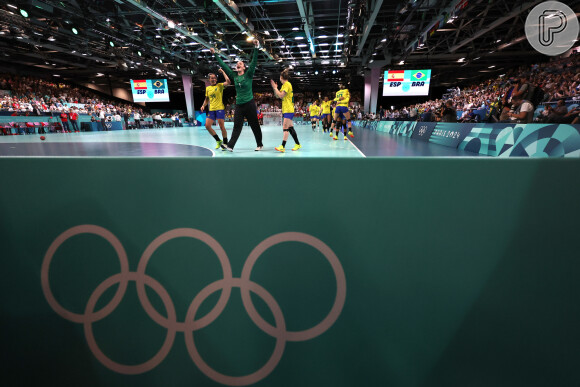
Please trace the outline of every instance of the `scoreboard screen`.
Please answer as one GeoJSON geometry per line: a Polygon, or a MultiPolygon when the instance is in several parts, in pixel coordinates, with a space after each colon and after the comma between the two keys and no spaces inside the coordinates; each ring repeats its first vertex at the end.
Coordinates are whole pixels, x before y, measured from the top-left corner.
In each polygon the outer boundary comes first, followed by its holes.
{"type": "Polygon", "coordinates": [[[384,72],[384,79],[383,96],[425,96],[429,95],[429,91],[431,76],[431,70],[390,70],[384,72]]]}
{"type": "Polygon", "coordinates": [[[131,80],[131,88],[134,102],[170,102],[167,83],[167,79],[148,79],[146,80],[131,80]]]}

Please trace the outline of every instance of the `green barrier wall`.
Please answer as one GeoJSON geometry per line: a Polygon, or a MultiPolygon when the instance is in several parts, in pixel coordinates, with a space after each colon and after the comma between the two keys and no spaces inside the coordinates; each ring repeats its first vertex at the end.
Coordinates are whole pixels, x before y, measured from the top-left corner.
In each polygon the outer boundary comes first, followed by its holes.
{"type": "Polygon", "coordinates": [[[217,386],[221,385],[302,386],[570,386],[579,384],[580,344],[580,267],[578,250],[580,169],[579,160],[419,159],[323,160],[131,159],[0,159],[3,195],[0,204],[0,267],[2,386],[217,386]]]}

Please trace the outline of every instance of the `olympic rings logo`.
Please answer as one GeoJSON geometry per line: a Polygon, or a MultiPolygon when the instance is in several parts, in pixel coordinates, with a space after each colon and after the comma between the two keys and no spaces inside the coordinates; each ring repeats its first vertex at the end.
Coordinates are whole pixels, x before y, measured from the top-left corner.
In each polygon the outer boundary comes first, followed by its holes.
{"type": "Polygon", "coordinates": [[[106,367],[115,372],[130,375],[140,374],[154,369],[165,359],[172,347],[177,332],[183,332],[188,352],[194,363],[206,376],[219,383],[232,386],[243,386],[253,384],[267,377],[277,366],[283,354],[286,342],[310,340],[322,334],[332,326],[341,313],[346,297],[346,278],[342,267],[335,253],[322,241],[308,234],[296,232],[287,232],[274,235],[264,240],[252,250],[245,263],[240,278],[234,278],[226,252],[213,237],[202,231],[189,228],[174,229],[164,233],[151,242],[142,255],[136,272],[130,272],[127,255],[119,239],[106,229],[95,225],[79,225],[66,230],[55,239],[46,252],[41,269],[41,283],[43,292],[49,304],[56,313],[70,321],[83,324],[87,343],[94,356],[106,367]],[[287,331],[282,311],[275,299],[267,290],[250,279],[252,269],[259,257],[269,248],[282,242],[301,242],[317,249],[330,263],[336,279],[336,296],[329,314],[315,326],[301,331],[287,331]],[[217,319],[225,308],[233,288],[240,288],[243,304],[250,318],[262,331],[276,339],[274,351],[265,365],[259,370],[247,375],[236,377],[225,375],[214,370],[203,360],[196,347],[193,333],[207,326],[217,319]],[[49,280],[49,270],[54,254],[65,241],[79,234],[92,234],[102,237],[112,245],[120,261],[120,273],[111,276],[98,285],[89,298],[83,314],[74,313],[61,306],[52,293],[49,280]],[[184,322],[177,321],[175,307],[167,291],[158,281],[146,274],[147,265],[154,252],[163,244],[173,239],[183,237],[197,239],[209,246],[218,257],[224,277],[208,285],[195,296],[189,307],[184,322]],[[113,361],[102,352],[93,335],[92,324],[107,317],[120,305],[130,280],[135,282],[139,300],[149,317],[168,331],[160,351],[147,361],[137,365],[125,365],[113,361]],[[262,318],[253,305],[250,291],[262,298],[272,312],[275,322],[275,327],[262,318]],[[208,314],[196,320],[196,314],[201,304],[213,293],[222,290],[221,295],[216,305],[208,314]],[[168,317],[162,316],[152,305],[145,290],[145,285],[154,290],[163,302],[168,317]],[[114,284],[120,284],[110,303],[95,312],[95,307],[100,297],[114,284]]]}

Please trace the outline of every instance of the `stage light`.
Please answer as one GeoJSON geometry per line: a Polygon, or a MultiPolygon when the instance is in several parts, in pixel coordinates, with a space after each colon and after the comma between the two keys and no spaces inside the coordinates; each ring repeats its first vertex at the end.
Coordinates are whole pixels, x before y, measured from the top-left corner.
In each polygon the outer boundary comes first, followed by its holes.
{"type": "Polygon", "coordinates": [[[115,47],[115,45],[113,41],[109,41],[109,43],[111,47],[115,47]]]}
{"type": "Polygon", "coordinates": [[[159,62],[160,63],[161,63],[162,65],[163,61],[160,57],[159,62]]]}
{"type": "Polygon", "coordinates": [[[300,29],[297,27],[293,27],[292,31],[293,29],[293,31],[297,31],[300,29]]]}
{"type": "Polygon", "coordinates": [[[332,70],[334,71],[331,73],[336,74],[336,70],[332,70]]]}
{"type": "Polygon", "coordinates": [[[298,40],[303,40],[304,38],[300,36],[299,36],[294,39],[298,40]]]}
{"type": "Polygon", "coordinates": [[[178,64],[177,67],[178,71],[180,68],[180,66],[178,64]]]}
{"type": "Polygon", "coordinates": [[[141,58],[142,54],[141,51],[139,51],[137,52],[138,56],[140,56],[141,58]]]}
{"type": "Polygon", "coordinates": [[[20,13],[24,18],[28,18],[29,16],[28,12],[26,10],[22,9],[20,9],[20,13]]]}
{"type": "Polygon", "coordinates": [[[322,35],[318,37],[321,39],[328,38],[328,36],[326,35],[322,35]]]}
{"type": "Polygon", "coordinates": [[[71,30],[73,34],[78,35],[78,31],[74,26],[71,30]]]}
{"type": "Polygon", "coordinates": [[[169,20],[168,23],[168,27],[171,28],[175,28],[175,23],[173,21],[169,20]]]}
{"type": "Polygon", "coordinates": [[[315,75],[318,75],[318,70],[316,70],[315,73],[315,75]]]}
{"type": "Polygon", "coordinates": [[[246,40],[249,42],[252,42],[254,39],[254,37],[252,36],[248,36],[246,40]]]}
{"type": "Polygon", "coordinates": [[[50,36],[46,39],[52,42],[56,41],[56,39],[52,36],[50,36]]]}

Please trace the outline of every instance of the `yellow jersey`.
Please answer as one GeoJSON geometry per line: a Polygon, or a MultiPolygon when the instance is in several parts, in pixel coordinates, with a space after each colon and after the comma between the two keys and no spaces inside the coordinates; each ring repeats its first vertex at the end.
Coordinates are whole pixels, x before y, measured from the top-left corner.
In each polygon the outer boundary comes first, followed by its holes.
{"type": "Polygon", "coordinates": [[[207,86],[205,97],[209,98],[210,104],[209,110],[211,111],[224,110],[225,108],[223,102],[223,97],[224,83],[219,83],[214,86],[207,86]]]}
{"type": "Polygon", "coordinates": [[[337,106],[349,107],[348,106],[350,98],[350,94],[348,89],[342,89],[337,92],[334,101],[337,101],[337,106]],[[341,97],[344,97],[344,100],[340,100],[341,97]]]}
{"type": "Polygon", "coordinates": [[[322,114],[331,114],[331,105],[332,101],[323,101],[322,103],[321,101],[321,106],[322,114]]]}
{"type": "Polygon", "coordinates": [[[312,104],[310,107],[310,115],[311,117],[318,116],[320,112],[320,107],[317,105],[312,104]]]}
{"type": "Polygon", "coordinates": [[[282,92],[286,92],[286,94],[282,100],[282,112],[283,114],[290,113],[294,113],[293,90],[291,83],[287,81],[281,86],[283,87],[279,90],[282,92]]]}

